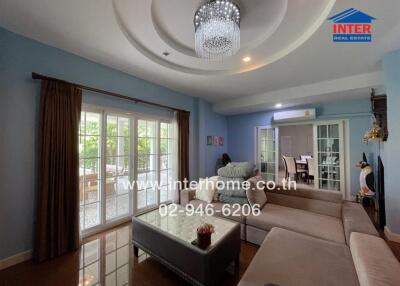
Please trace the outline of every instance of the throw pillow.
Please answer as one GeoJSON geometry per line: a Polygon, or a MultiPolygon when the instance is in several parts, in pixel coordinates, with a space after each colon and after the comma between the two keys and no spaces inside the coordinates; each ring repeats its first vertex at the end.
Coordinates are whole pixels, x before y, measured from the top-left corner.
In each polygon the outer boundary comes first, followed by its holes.
{"type": "Polygon", "coordinates": [[[257,204],[260,206],[260,210],[267,202],[267,196],[266,196],[264,188],[265,184],[260,183],[264,181],[262,177],[258,175],[247,180],[250,184],[250,188],[246,191],[247,198],[251,206],[255,206],[253,205],[257,204]]]}
{"type": "Polygon", "coordinates": [[[197,199],[210,203],[213,201],[215,191],[214,188],[211,187],[211,183],[207,183],[207,180],[205,179],[200,179],[196,189],[195,194],[196,199],[197,199]]]}
{"type": "MultiPolygon", "coordinates": [[[[219,195],[216,187],[217,183],[218,179],[219,181],[219,176],[212,176],[214,177],[209,177],[208,180],[213,182],[212,188],[214,189],[214,194],[213,201],[218,201],[219,197],[219,195]]],[[[211,185],[210,186],[211,188],[211,185]]]]}

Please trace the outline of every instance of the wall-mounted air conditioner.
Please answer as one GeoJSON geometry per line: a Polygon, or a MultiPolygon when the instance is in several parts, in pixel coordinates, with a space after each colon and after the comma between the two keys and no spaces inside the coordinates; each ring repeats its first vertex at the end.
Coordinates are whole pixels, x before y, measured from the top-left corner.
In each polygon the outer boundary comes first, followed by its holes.
{"type": "Polygon", "coordinates": [[[289,111],[275,112],[273,116],[273,121],[276,122],[291,122],[308,120],[312,120],[316,118],[316,112],[315,107],[314,109],[310,109],[294,110],[289,111]]]}

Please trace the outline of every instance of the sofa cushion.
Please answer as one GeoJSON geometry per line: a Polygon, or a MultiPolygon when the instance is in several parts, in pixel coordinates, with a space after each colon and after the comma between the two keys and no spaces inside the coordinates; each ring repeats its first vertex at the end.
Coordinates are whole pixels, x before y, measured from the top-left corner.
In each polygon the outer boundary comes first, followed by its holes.
{"type": "Polygon", "coordinates": [[[328,286],[347,285],[345,286],[359,285],[356,272],[354,268],[350,251],[346,245],[330,242],[294,232],[277,228],[273,228],[269,233],[250,264],[238,285],[243,286],[277,285],[282,286],[328,286]]]}
{"type": "Polygon", "coordinates": [[[207,179],[200,179],[198,184],[196,188],[195,195],[196,199],[202,200],[206,202],[211,203],[214,199],[215,189],[214,182],[207,179]]]}
{"type": "Polygon", "coordinates": [[[356,271],[358,275],[360,284],[362,286],[391,286],[400,285],[400,264],[384,240],[378,237],[360,233],[352,232],[350,238],[350,248],[356,271]]]}
{"type": "MultiPolygon", "coordinates": [[[[232,216],[224,216],[222,212],[222,210],[224,203],[218,202],[213,202],[211,203],[213,206],[215,215],[218,216],[233,220],[240,223],[244,224],[246,221],[246,217],[242,215],[242,214],[241,210],[240,213],[238,210],[238,216],[230,215],[232,216]]],[[[204,210],[208,203],[200,200],[191,200],[189,204],[193,205],[194,208],[196,208],[200,205],[202,205],[204,210]]],[[[231,208],[230,214],[231,213],[232,214],[236,209],[236,207],[231,206],[227,203],[227,207],[231,208]]]]}
{"type": "Polygon", "coordinates": [[[344,202],[342,208],[342,217],[345,234],[347,243],[349,243],[351,233],[354,232],[364,233],[376,236],[380,236],[377,231],[366,212],[360,204],[349,202],[344,202]]]}
{"type": "Polygon", "coordinates": [[[314,213],[306,211],[282,206],[269,203],[267,203],[258,216],[251,214],[247,217],[246,222],[249,225],[268,231],[274,227],[278,227],[309,235],[331,241],[346,244],[342,222],[340,219],[333,217],[314,213]]]}
{"type": "Polygon", "coordinates": [[[250,184],[249,188],[246,192],[247,198],[251,206],[253,206],[257,204],[261,208],[263,208],[267,201],[267,197],[264,190],[265,185],[264,180],[260,175],[248,179],[249,184],[250,184]]]}
{"type": "Polygon", "coordinates": [[[343,200],[342,194],[339,192],[334,192],[320,189],[316,189],[311,186],[305,186],[299,187],[295,189],[286,189],[281,186],[276,186],[276,188],[272,190],[268,190],[267,195],[268,197],[268,193],[277,193],[285,195],[300,197],[315,200],[325,201],[334,203],[341,204],[343,200]]]}

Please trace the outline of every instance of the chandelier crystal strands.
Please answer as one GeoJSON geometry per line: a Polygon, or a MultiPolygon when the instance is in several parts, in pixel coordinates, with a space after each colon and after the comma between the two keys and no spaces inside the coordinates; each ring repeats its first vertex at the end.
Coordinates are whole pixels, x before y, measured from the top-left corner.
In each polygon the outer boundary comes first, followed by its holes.
{"type": "Polygon", "coordinates": [[[197,10],[194,17],[195,35],[195,49],[196,53],[200,58],[217,61],[233,55],[240,49],[240,9],[236,4],[229,0],[209,0],[197,10]]]}

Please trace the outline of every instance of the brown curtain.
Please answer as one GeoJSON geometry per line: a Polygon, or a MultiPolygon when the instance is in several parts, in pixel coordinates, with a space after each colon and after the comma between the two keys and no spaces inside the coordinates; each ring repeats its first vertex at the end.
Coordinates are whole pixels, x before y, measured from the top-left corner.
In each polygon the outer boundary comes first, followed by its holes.
{"type": "Polygon", "coordinates": [[[81,108],[82,92],[79,88],[59,82],[43,80],[41,88],[39,138],[39,157],[38,164],[39,168],[38,181],[37,210],[34,258],[39,262],[59,256],[70,251],[78,250],[79,244],[79,165],[78,132],[81,108]]]}
{"type": "MultiPolygon", "coordinates": [[[[185,178],[189,180],[189,121],[190,113],[185,111],[178,111],[176,116],[177,120],[178,128],[178,180],[182,182],[185,178]]],[[[179,202],[180,200],[180,192],[179,194],[179,202]]]]}

